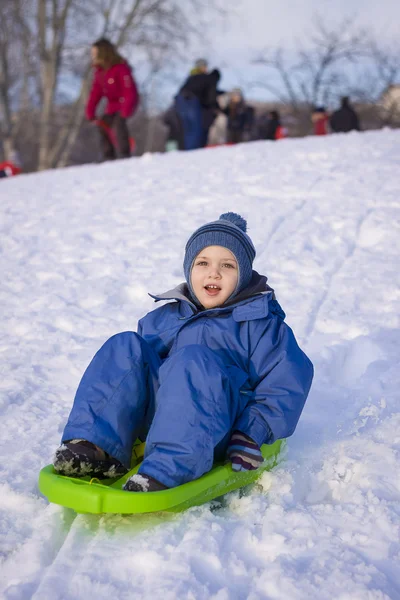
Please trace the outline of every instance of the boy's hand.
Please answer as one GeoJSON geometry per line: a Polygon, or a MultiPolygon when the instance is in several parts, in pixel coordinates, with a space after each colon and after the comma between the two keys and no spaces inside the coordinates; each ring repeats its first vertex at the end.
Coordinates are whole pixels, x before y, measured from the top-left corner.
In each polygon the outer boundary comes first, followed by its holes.
{"type": "Polygon", "coordinates": [[[232,464],[232,469],[235,471],[245,471],[257,469],[262,463],[264,459],[263,458],[259,447],[250,437],[239,431],[235,431],[232,436],[228,446],[227,455],[232,464]]]}

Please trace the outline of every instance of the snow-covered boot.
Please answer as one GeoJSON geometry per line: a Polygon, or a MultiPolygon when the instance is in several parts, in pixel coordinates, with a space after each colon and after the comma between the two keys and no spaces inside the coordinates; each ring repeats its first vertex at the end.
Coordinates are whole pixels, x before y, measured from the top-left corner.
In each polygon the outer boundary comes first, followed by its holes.
{"type": "Polygon", "coordinates": [[[74,439],[63,443],[56,451],[53,464],[55,470],[62,475],[76,477],[93,476],[100,479],[107,478],[113,478],[124,474],[128,471],[118,460],[112,457],[96,445],[88,441],[81,439],[74,439]]]}
{"type": "Polygon", "coordinates": [[[145,474],[141,474],[137,473],[128,479],[123,488],[125,491],[138,492],[148,492],[161,491],[167,489],[167,486],[166,486],[153,478],[145,474]]]}

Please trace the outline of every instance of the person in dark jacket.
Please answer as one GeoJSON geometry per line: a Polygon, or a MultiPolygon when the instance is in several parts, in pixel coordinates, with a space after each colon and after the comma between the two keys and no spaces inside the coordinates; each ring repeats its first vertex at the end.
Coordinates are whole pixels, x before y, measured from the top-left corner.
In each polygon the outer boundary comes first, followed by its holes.
{"type": "Polygon", "coordinates": [[[102,153],[105,160],[128,157],[131,153],[131,147],[128,129],[126,121],[136,110],[139,98],[137,88],[130,67],[125,59],[121,57],[114,46],[109,40],[103,38],[98,40],[92,45],[91,52],[94,75],[93,81],[86,107],[86,118],[91,121],[95,120],[97,105],[103,97],[107,98],[105,113],[96,123],[99,129],[102,153]]]}
{"type": "Polygon", "coordinates": [[[163,121],[164,125],[168,128],[167,142],[171,141],[176,143],[178,150],[185,150],[185,142],[183,126],[182,121],[179,116],[177,112],[174,104],[163,114],[163,121]]]}
{"type": "Polygon", "coordinates": [[[348,96],[341,98],[341,108],[333,113],[330,119],[330,125],[333,132],[348,132],[352,130],[360,130],[359,120],[358,116],[356,112],[350,104],[348,96]]]}
{"type": "Polygon", "coordinates": [[[246,125],[245,130],[243,136],[243,141],[251,141],[256,139],[255,130],[256,119],[255,118],[255,110],[253,106],[247,104],[246,111],[246,125]]]}
{"type": "Polygon", "coordinates": [[[234,144],[242,142],[244,139],[245,133],[249,132],[251,124],[249,118],[250,114],[247,106],[245,103],[242,91],[238,88],[236,88],[231,91],[229,102],[226,108],[222,112],[227,115],[228,119],[227,124],[227,138],[226,140],[228,144],[234,144]]]}
{"type": "Polygon", "coordinates": [[[267,118],[261,119],[259,135],[260,139],[269,140],[275,140],[280,139],[280,135],[281,123],[279,112],[275,110],[268,112],[267,118]]]}
{"type": "Polygon", "coordinates": [[[205,147],[207,144],[209,130],[219,110],[219,106],[217,100],[217,87],[220,77],[220,72],[215,69],[209,73],[207,62],[203,59],[199,59],[196,63],[189,76],[181,88],[175,99],[175,110],[179,117],[182,126],[185,150],[190,150],[205,147]]]}
{"type": "Polygon", "coordinates": [[[298,345],[292,331],[284,321],[285,315],[265,277],[252,270],[256,250],[246,231],[246,220],[234,213],[224,213],[217,220],[202,226],[191,235],[186,245],[183,266],[186,282],[167,292],[152,297],[156,300],[169,302],[144,316],[139,322],[137,333],[124,332],[111,337],[97,353],[84,374],[77,391],[72,409],[54,460],[54,470],[68,476],[113,477],[129,469],[133,443],[138,437],[146,440],[145,456],[138,473],[127,480],[123,489],[131,492],[156,491],[177,486],[198,478],[212,468],[215,459],[220,460],[227,456],[236,471],[257,469],[263,462],[260,446],[293,435],[312,382],[313,365],[298,345]]]}

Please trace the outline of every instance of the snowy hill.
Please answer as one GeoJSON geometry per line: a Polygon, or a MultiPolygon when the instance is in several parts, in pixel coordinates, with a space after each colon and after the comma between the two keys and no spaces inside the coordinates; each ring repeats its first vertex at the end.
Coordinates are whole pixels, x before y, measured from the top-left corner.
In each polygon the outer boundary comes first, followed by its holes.
{"type": "Polygon", "coordinates": [[[399,197],[400,130],[249,144],[182,154],[154,155],[109,164],[78,167],[1,181],[0,187],[1,350],[0,414],[0,597],[9,600],[145,599],[232,600],[398,600],[400,596],[400,436],[399,299],[400,202],[399,197]],[[138,318],[155,306],[146,292],[160,292],[182,281],[183,244],[195,228],[229,210],[240,212],[248,219],[249,231],[258,251],[254,268],[268,275],[291,326],[315,366],[315,381],[297,430],[289,440],[283,462],[251,489],[226,496],[223,505],[207,505],[176,515],[86,517],[47,503],[37,490],[38,469],[50,462],[67,418],[80,377],[93,354],[107,338],[118,331],[135,330],[138,318]]]}

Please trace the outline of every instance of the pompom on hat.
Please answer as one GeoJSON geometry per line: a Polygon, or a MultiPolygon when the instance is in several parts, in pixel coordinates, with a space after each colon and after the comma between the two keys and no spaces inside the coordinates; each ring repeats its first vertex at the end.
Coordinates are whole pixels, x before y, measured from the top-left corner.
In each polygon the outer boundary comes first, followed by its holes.
{"type": "Polygon", "coordinates": [[[191,271],[195,258],[203,248],[216,245],[228,248],[234,255],[237,261],[239,270],[238,282],[237,286],[229,300],[237,295],[249,284],[252,277],[252,266],[256,253],[254,246],[250,238],[247,234],[247,224],[246,220],[236,213],[228,212],[221,215],[218,220],[206,224],[202,226],[193,233],[186,244],[184,261],[183,265],[186,280],[191,294],[195,297],[191,284],[191,271]]]}

